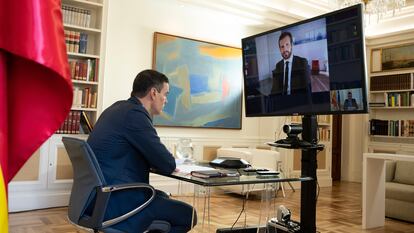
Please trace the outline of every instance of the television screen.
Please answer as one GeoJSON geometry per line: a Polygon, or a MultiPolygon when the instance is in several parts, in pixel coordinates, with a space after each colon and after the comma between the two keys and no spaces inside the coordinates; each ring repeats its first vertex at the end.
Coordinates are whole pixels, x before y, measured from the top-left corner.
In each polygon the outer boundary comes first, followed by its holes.
{"type": "Polygon", "coordinates": [[[265,32],[242,39],[244,82],[244,89],[246,116],[278,116],[299,115],[368,113],[365,59],[365,47],[363,31],[363,18],[362,5],[356,5],[344,9],[265,32]]]}

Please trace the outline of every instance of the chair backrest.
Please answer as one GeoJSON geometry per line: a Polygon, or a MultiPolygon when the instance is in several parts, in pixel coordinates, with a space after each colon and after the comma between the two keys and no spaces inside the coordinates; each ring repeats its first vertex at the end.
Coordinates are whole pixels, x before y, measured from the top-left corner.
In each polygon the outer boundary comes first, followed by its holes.
{"type": "MultiPolygon", "coordinates": [[[[85,211],[89,204],[95,199],[96,193],[96,189],[106,185],[106,182],[95,156],[92,150],[86,141],[77,138],[63,137],[62,140],[67,151],[72,164],[74,177],[73,178],[73,182],[68,211],[69,219],[74,223],[83,226],[86,224],[81,224],[78,222],[87,222],[89,218],[93,223],[89,223],[88,222],[85,227],[100,228],[104,215],[104,210],[97,219],[95,217],[94,219],[86,217],[85,221],[85,211]]],[[[101,209],[106,209],[106,206],[102,206],[101,209]]]]}

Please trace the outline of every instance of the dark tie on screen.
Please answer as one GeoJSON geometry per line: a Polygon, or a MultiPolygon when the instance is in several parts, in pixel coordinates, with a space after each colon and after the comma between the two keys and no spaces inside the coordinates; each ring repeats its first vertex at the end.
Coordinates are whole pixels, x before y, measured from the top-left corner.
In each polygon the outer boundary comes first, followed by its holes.
{"type": "Polygon", "coordinates": [[[287,93],[288,86],[288,82],[289,66],[289,62],[287,62],[289,61],[285,62],[285,66],[284,79],[283,94],[286,95],[287,93]]]}

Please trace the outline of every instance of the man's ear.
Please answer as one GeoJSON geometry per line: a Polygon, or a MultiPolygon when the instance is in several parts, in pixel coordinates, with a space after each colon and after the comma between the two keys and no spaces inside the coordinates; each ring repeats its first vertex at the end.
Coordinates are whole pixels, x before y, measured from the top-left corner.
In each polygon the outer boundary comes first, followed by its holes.
{"type": "Polygon", "coordinates": [[[156,89],[155,88],[151,88],[150,93],[151,99],[154,99],[156,94],[156,89]]]}

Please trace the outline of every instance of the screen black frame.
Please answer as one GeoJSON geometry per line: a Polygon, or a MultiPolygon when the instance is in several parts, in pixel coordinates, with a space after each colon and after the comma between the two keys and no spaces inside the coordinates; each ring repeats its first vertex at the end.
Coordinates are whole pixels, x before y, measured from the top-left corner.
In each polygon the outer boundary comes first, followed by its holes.
{"type": "MultiPolygon", "coordinates": [[[[310,115],[331,115],[354,114],[365,114],[369,112],[367,82],[368,77],[367,73],[366,64],[366,49],[364,31],[364,17],[363,8],[362,4],[357,4],[352,6],[331,12],[291,24],[280,27],[256,34],[242,39],[242,62],[244,91],[245,113],[245,117],[260,117],[283,116],[310,115]],[[248,113],[247,108],[247,81],[245,69],[245,57],[246,55],[243,46],[245,42],[254,38],[280,31],[323,18],[324,18],[345,12],[353,9],[357,9],[358,13],[357,18],[359,27],[358,28],[358,32],[360,35],[360,50],[362,54],[360,65],[361,65],[361,84],[362,93],[361,97],[362,99],[363,109],[359,110],[344,110],[314,111],[292,112],[294,111],[278,112],[272,112],[264,113],[266,112],[256,113],[248,113]]],[[[313,104],[309,104],[310,108],[313,104]]]]}

